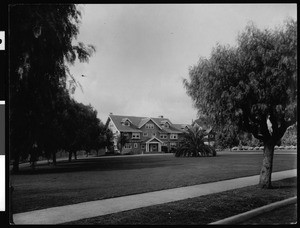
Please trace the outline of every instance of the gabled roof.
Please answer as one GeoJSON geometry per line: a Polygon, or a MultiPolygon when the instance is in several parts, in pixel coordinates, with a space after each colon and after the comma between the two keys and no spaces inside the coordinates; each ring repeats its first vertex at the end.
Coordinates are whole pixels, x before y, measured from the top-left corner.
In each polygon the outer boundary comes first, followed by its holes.
{"type": "Polygon", "coordinates": [[[212,130],[210,129],[212,128],[210,123],[204,118],[199,117],[199,118],[194,121],[192,125],[195,125],[196,124],[204,130],[208,131],[212,130]]]}
{"type": "Polygon", "coordinates": [[[152,138],[145,142],[148,143],[152,141],[155,140],[161,143],[163,143],[163,142],[154,136],[152,138]]]}
{"type": "Polygon", "coordinates": [[[151,121],[157,125],[161,130],[162,128],[157,122],[152,119],[154,118],[145,118],[143,119],[142,119],[138,127],[139,128],[140,128],[150,121],[151,121]]]}
{"type": "Polygon", "coordinates": [[[114,124],[118,130],[118,131],[123,132],[141,132],[143,131],[139,130],[137,126],[140,118],[132,118],[128,116],[127,116],[109,115],[109,117],[114,124]],[[128,118],[130,120],[131,124],[130,126],[123,125],[122,122],[122,121],[124,118],[128,118]]]}
{"type": "Polygon", "coordinates": [[[173,124],[175,128],[181,131],[186,131],[187,128],[191,128],[192,126],[189,124],[173,124]]]}
{"type": "Polygon", "coordinates": [[[124,132],[143,132],[139,129],[148,122],[152,120],[159,128],[162,133],[182,133],[182,130],[176,128],[168,118],[162,118],[142,117],[130,116],[116,115],[110,114],[109,117],[113,122],[118,130],[124,132]],[[121,124],[122,120],[125,121],[123,120],[127,119],[131,122],[131,126],[125,126],[121,124]],[[170,128],[163,128],[159,125],[166,122],[170,123],[170,128]]]}
{"type": "Polygon", "coordinates": [[[126,117],[122,119],[121,122],[126,122],[128,120],[132,125],[132,121],[129,121],[131,120],[126,117]]]}

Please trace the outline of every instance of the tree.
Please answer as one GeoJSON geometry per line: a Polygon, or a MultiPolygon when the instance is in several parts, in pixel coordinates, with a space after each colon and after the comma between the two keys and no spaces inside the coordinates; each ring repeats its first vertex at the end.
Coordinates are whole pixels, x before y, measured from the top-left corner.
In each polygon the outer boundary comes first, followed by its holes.
{"type": "Polygon", "coordinates": [[[211,155],[214,156],[216,155],[216,151],[210,146],[204,144],[204,138],[207,134],[205,130],[201,129],[198,125],[195,125],[182,134],[182,136],[178,146],[175,151],[175,155],[176,157],[185,156],[191,156],[195,157],[202,156],[207,156],[211,155]]]}
{"type": "Polygon", "coordinates": [[[230,148],[230,150],[233,146],[237,146],[239,143],[238,136],[238,132],[236,128],[237,127],[227,125],[217,131],[216,140],[216,146],[222,149],[230,148]]]}
{"type": "Polygon", "coordinates": [[[237,126],[240,130],[248,132],[264,143],[264,156],[261,170],[259,183],[262,188],[271,188],[271,176],[273,163],[274,147],[284,134],[287,128],[291,125],[296,122],[297,100],[297,22],[293,20],[287,20],[284,25],[272,30],[268,29],[260,30],[252,24],[247,25],[245,30],[238,37],[236,46],[231,47],[218,44],[212,51],[210,58],[201,58],[197,64],[190,68],[189,73],[190,81],[184,79],[184,83],[188,95],[193,99],[195,107],[199,110],[199,113],[203,113],[214,118],[216,126],[237,126]]]}
{"type": "MultiPolygon", "coordinates": [[[[82,42],[74,43],[79,31],[79,25],[81,14],[74,4],[67,4],[51,5],[41,4],[39,5],[11,5],[9,11],[10,15],[9,41],[11,45],[9,59],[10,66],[9,85],[10,100],[9,105],[10,133],[10,153],[14,160],[14,170],[18,171],[19,160],[21,156],[27,157],[34,142],[37,141],[38,146],[45,143],[46,134],[40,134],[42,130],[51,128],[52,122],[45,122],[46,119],[56,119],[56,104],[59,98],[58,94],[61,89],[66,87],[66,79],[67,75],[75,79],[69,72],[67,64],[73,64],[77,58],[82,62],[87,61],[96,49],[91,45],[85,46],[82,42]]],[[[52,144],[47,143],[47,148],[52,144]]]]}
{"type": "Polygon", "coordinates": [[[129,142],[129,140],[128,136],[124,135],[125,134],[121,132],[118,137],[117,140],[117,144],[120,151],[122,154],[122,150],[125,145],[125,144],[129,142]]]}
{"type": "Polygon", "coordinates": [[[288,128],[284,135],[282,139],[282,144],[286,146],[290,146],[294,145],[293,146],[297,145],[297,123],[293,125],[288,128]]]}

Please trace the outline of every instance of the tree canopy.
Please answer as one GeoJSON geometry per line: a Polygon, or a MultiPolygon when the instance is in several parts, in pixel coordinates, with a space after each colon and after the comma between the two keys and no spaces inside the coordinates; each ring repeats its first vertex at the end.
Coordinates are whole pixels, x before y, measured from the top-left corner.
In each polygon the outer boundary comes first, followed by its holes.
{"type": "Polygon", "coordinates": [[[239,130],[252,133],[254,137],[264,142],[265,148],[272,152],[276,143],[280,140],[288,127],[296,122],[297,118],[297,22],[291,19],[285,21],[284,25],[273,30],[269,29],[260,30],[254,24],[248,24],[243,32],[238,35],[237,41],[237,45],[233,46],[217,44],[213,50],[209,58],[200,58],[197,64],[196,64],[189,69],[189,74],[190,80],[184,80],[184,85],[188,94],[192,99],[200,114],[210,116],[214,121],[216,128],[222,129],[227,126],[237,126],[239,130]]]}
{"type": "Polygon", "coordinates": [[[185,80],[184,83],[188,94],[193,100],[200,113],[210,116],[214,119],[217,126],[223,126],[227,124],[233,124],[238,126],[243,130],[250,132],[257,138],[261,140],[266,141],[271,138],[278,140],[282,137],[287,127],[296,122],[297,100],[297,24],[294,20],[288,20],[284,26],[274,30],[260,30],[252,24],[247,26],[245,30],[238,37],[238,44],[234,47],[218,45],[214,48],[209,59],[201,58],[197,64],[190,68],[189,75],[191,81],[185,80]],[[272,125],[272,132],[269,131],[267,120],[268,118],[272,125]]]}
{"type": "MultiPolygon", "coordinates": [[[[85,126],[85,130],[81,129],[84,133],[89,132],[94,139],[100,130],[97,127],[100,123],[91,107],[87,107],[72,100],[66,87],[66,80],[68,76],[75,81],[75,77],[70,74],[68,66],[73,64],[77,58],[80,62],[87,62],[95,50],[94,45],[86,45],[81,42],[76,42],[81,18],[81,13],[75,4],[47,4],[23,5],[11,5],[9,9],[10,24],[9,25],[9,36],[10,50],[9,63],[10,67],[9,80],[9,104],[10,136],[10,153],[15,161],[15,166],[17,170],[19,158],[28,156],[32,147],[35,142],[49,153],[56,153],[57,149],[62,147],[66,147],[65,143],[71,139],[66,140],[66,134],[67,130],[65,123],[72,120],[66,118],[73,109],[84,110],[83,112],[88,115],[78,121],[85,126]],[[88,121],[83,123],[79,121],[88,121]]],[[[85,142],[85,146],[92,146],[93,142],[85,142]]],[[[80,111],[75,116],[80,115],[80,111]]]]}

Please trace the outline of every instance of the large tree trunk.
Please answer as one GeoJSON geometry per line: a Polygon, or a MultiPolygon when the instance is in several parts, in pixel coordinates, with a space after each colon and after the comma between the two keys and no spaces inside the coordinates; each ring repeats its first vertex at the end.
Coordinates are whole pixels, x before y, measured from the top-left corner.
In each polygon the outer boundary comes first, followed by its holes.
{"type": "Polygon", "coordinates": [[[74,155],[76,161],[77,159],[77,151],[74,151],[74,155]]]}
{"type": "Polygon", "coordinates": [[[72,151],[69,151],[69,160],[67,161],[71,162],[72,156],[72,151]]]}
{"type": "Polygon", "coordinates": [[[17,154],[14,158],[13,167],[13,172],[15,173],[19,171],[19,159],[20,159],[18,155],[17,154]]]}
{"type": "Polygon", "coordinates": [[[273,164],[274,148],[275,144],[272,139],[269,141],[264,143],[263,162],[261,170],[260,175],[259,185],[261,188],[268,189],[272,187],[271,182],[271,177],[273,164]]]}
{"type": "Polygon", "coordinates": [[[52,159],[53,157],[53,165],[56,166],[56,152],[54,150],[53,155],[52,159]]]}

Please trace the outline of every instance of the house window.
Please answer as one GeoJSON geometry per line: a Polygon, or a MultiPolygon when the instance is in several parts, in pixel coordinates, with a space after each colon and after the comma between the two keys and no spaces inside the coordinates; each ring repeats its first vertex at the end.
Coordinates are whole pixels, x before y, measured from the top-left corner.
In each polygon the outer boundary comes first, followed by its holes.
{"type": "Polygon", "coordinates": [[[178,145],[175,143],[170,143],[170,147],[176,147],[178,145]]]}
{"type": "Polygon", "coordinates": [[[130,122],[129,121],[125,121],[124,125],[126,126],[130,126],[130,122]]]}
{"type": "Polygon", "coordinates": [[[145,145],[143,145],[142,144],[141,149],[145,149],[145,145]]]}
{"type": "Polygon", "coordinates": [[[162,139],[167,139],[167,135],[165,134],[161,134],[160,137],[162,139]]]}
{"type": "Polygon", "coordinates": [[[154,129],[154,125],[155,124],[150,123],[146,124],[146,129],[154,129]]]}
{"type": "Polygon", "coordinates": [[[170,134],[170,139],[178,139],[178,135],[176,134],[170,134]]]}
{"type": "Polygon", "coordinates": [[[148,132],[144,132],[143,135],[144,136],[148,136],[148,132]]]}
{"type": "Polygon", "coordinates": [[[131,149],[132,147],[130,143],[126,143],[124,147],[126,149],[131,149]]]}
{"type": "Polygon", "coordinates": [[[138,148],[138,144],[136,143],[134,143],[134,148],[138,148]]]}
{"type": "Polygon", "coordinates": [[[140,139],[140,133],[132,133],[132,139],[140,139]]]}
{"type": "Polygon", "coordinates": [[[169,124],[167,123],[165,123],[164,126],[165,128],[169,128],[169,124]]]}
{"type": "Polygon", "coordinates": [[[156,136],[156,133],[152,133],[152,136],[156,136]]]}

